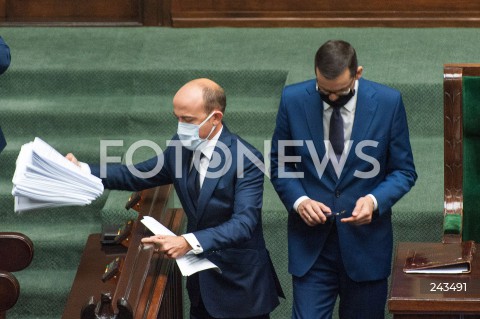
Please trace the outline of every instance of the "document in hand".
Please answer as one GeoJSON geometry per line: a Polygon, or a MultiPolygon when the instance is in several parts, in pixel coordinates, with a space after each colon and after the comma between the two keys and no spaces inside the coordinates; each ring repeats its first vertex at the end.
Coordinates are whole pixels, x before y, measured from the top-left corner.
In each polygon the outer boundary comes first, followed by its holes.
{"type": "MultiPolygon", "coordinates": [[[[220,268],[206,258],[201,258],[191,252],[190,252],[182,257],[176,259],[177,264],[183,276],[189,276],[197,272],[208,269],[213,269],[221,273],[220,268]]],[[[144,216],[141,222],[151,231],[156,235],[177,236],[163,225],[153,218],[149,216],[144,216]]]]}
{"type": "Polygon", "coordinates": [[[34,209],[64,206],[81,206],[89,204],[103,193],[104,188],[100,179],[88,173],[83,171],[77,166],[68,160],[40,138],[36,137],[34,141],[23,145],[16,162],[16,169],[12,180],[13,184],[12,195],[15,195],[15,211],[19,212],[34,209]]]}

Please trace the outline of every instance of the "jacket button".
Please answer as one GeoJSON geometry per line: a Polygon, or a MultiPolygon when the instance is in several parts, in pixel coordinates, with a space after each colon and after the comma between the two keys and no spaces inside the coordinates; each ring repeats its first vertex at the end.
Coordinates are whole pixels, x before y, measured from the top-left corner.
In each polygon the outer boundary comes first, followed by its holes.
{"type": "Polygon", "coordinates": [[[335,193],[335,195],[338,199],[339,198],[341,193],[340,192],[338,189],[335,193]]]}

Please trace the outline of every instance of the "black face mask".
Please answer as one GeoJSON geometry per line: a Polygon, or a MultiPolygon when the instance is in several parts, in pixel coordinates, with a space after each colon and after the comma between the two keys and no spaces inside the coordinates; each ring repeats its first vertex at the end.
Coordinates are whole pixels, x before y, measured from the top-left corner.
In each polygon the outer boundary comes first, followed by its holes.
{"type": "Polygon", "coordinates": [[[320,91],[319,94],[320,96],[323,101],[333,107],[341,107],[345,105],[355,94],[355,90],[353,89],[346,95],[339,96],[337,100],[333,101],[332,101],[329,99],[329,95],[325,94],[322,94],[320,91]]]}

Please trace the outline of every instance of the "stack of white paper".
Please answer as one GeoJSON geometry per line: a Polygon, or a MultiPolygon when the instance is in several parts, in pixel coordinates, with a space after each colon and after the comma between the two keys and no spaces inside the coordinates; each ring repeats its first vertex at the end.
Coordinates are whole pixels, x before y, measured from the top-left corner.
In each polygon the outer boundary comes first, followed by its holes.
{"type": "Polygon", "coordinates": [[[88,173],[83,171],[77,166],[68,160],[40,138],[36,137],[34,141],[23,145],[17,159],[15,172],[12,180],[13,184],[12,195],[15,195],[15,211],[17,212],[40,208],[67,206],[80,206],[89,204],[103,193],[104,189],[100,179],[88,173]]]}

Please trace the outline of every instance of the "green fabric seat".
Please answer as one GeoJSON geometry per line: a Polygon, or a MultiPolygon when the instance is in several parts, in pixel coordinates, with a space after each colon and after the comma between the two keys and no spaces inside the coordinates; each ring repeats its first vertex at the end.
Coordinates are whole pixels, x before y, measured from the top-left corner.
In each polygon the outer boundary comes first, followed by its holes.
{"type": "Polygon", "coordinates": [[[474,240],[480,243],[480,124],[480,77],[474,76],[464,76],[463,79],[462,101],[463,121],[463,240],[474,240]]]}

